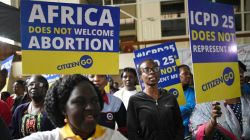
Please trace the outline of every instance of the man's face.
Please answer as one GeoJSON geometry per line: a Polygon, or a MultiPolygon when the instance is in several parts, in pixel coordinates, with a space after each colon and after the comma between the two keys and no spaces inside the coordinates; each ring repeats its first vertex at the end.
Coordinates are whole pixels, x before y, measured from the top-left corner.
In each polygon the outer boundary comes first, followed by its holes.
{"type": "Polygon", "coordinates": [[[18,83],[14,83],[13,88],[14,93],[18,96],[23,95],[24,95],[25,87],[24,85],[18,83]]]}

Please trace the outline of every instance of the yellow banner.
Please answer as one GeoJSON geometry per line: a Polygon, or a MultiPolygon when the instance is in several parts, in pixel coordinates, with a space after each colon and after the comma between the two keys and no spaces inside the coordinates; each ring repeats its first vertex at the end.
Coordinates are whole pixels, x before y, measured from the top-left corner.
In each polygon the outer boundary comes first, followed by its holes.
{"type": "Polygon", "coordinates": [[[225,62],[221,63],[195,63],[193,64],[195,76],[194,74],[196,98],[196,103],[215,101],[217,101],[238,97],[240,96],[240,78],[239,73],[238,62],[225,62]]]}
{"type": "Polygon", "coordinates": [[[180,59],[178,58],[179,59],[175,59],[176,63],[177,66],[181,65],[180,59]]]}
{"type": "Polygon", "coordinates": [[[178,104],[181,105],[185,105],[186,103],[184,92],[182,86],[182,85],[183,84],[179,83],[171,86],[166,87],[165,89],[169,91],[174,94],[177,98],[178,104]]]}
{"type": "Polygon", "coordinates": [[[23,50],[22,53],[23,69],[23,73],[26,74],[77,74],[75,73],[84,74],[114,74],[114,75],[119,73],[119,55],[118,53],[102,52],[87,52],[55,51],[44,51],[38,50],[40,51],[23,50]]]}

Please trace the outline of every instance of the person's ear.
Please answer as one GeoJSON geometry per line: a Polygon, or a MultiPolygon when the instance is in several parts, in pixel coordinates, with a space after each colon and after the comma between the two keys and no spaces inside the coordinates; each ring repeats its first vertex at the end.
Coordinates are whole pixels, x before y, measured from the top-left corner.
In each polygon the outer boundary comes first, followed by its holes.
{"type": "MultiPolygon", "coordinates": [[[[68,123],[68,118],[66,114],[64,116],[64,122],[67,123],[68,123]]],[[[63,114],[64,114],[64,113],[63,112],[63,114]]]]}

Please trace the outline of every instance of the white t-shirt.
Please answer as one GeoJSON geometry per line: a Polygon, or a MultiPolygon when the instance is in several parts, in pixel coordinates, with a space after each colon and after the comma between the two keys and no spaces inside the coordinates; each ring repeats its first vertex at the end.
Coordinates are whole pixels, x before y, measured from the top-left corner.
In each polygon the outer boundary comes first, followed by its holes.
{"type": "MultiPolygon", "coordinates": [[[[27,136],[21,139],[22,140],[62,140],[64,139],[61,133],[60,128],[57,128],[51,131],[47,131],[39,132],[34,133],[29,136],[27,136]]],[[[101,136],[97,138],[93,139],[96,140],[127,140],[127,138],[126,138],[119,132],[108,128],[102,127],[105,128],[105,133],[101,136]]]]}
{"type": "Polygon", "coordinates": [[[125,105],[126,110],[128,106],[129,99],[131,96],[136,94],[137,92],[137,90],[131,91],[129,91],[124,88],[123,88],[118,91],[114,93],[114,97],[115,96],[122,100],[124,105],[125,105]]]}

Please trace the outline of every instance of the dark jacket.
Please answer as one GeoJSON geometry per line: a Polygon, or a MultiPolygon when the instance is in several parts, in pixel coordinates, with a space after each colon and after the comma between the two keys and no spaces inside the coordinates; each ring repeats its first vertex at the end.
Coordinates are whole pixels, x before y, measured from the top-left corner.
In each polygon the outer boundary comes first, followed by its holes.
{"type": "Polygon", "coordinates": [[[167,140],[165,139],[172,140],[184,140],[184,129],[182,124],[182,120],[180,110],[176,98],[165,90],[160,90],[160,96],[157,101],[143,92],[140,92],[130,97],[127,113],[128,127],[128,134],[129,140],[167,140]]]}
{"type": "MultiPolygon", "coordinates": [[[[26,104],[21,104],[21,105],[17,107],[13,115],[12,120],[11,126],[10,129],[12,137],[12,138],[16,139],[21,138],[23,137],[21,132],[22,118],[25,112],[25,110],[26,112],[30,103],[24,103],[26,104]]],[[[55,128],[52,124],[50,120],[48,118],[46,113],[44,112],[42,112],[43,117],[41,123],[41,131],[45,131],[54,129],[55,128]]]]}
{"type": "Polygon", "coordinates": [[[14,103],[12,109],[12,115],[19,104],[20,106],[23,96],[23,95],[19,96],[17,96],[14,101],[14,103]]]}

